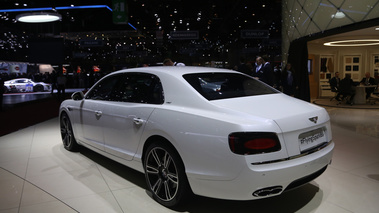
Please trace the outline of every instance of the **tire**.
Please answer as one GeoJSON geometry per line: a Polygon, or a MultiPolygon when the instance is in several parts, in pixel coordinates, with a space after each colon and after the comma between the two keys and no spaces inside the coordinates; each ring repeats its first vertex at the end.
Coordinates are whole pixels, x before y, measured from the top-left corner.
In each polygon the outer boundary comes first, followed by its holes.
{"type": "Polygon", "coordinates": [[[67,114],[63,112],[60,118],[60,126],[62,141],[65,149],[69,151],[75,151],[77,150],[79,146],[76,141],[74,135],[72,128],[72,126],[69,118],[67,114]]]}
{"type": "Polygon", "coordinates": [[[35,85],[33,88],[34,92],[40,92],[44,91],[44,89],[43,85],[39,84],[35,85]]]}
{"type": "Polygon", "coordinates": [[[9,91],[7,87],[5,86],[3,86],[3,91],[4,93],[8,93],[9,91]]]}
{"type": "Polygon", "coordinates": [[[148,188],[154,200],[166,207],[174,207],[183,204],[187,197],[192,194],[185,171],[183,163],[179,155],[174,148],[163,143],[153,143],[148,147],[144,156],[144,163],[145,177],[148,188]]]}

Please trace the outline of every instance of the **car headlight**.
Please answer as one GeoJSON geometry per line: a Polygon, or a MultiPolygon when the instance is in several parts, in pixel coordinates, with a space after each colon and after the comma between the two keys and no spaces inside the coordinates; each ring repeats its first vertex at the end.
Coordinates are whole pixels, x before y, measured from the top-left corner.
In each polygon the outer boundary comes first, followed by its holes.
{"type": "Polygon", "coordinates": [[[279,151],[281,148],[280,142],[276,133],[264,132],[238,132],[234,133],[231,133],[228,138],[229,142],[229,146],[232,152],[241,155],[249,155],[265,153],[279,151]]]}

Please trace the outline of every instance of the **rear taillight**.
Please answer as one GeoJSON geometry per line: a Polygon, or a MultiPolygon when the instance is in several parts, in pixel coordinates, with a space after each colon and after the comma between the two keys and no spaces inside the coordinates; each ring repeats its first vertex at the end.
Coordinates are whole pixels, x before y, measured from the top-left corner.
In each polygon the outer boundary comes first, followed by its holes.
{"type": "Polygon", "coordinates": [[[232,152],[237,154],[244,155],[258,154],[279,151],[281,147],[278,137],[275,133],[259,132],[239,132],[237,133],[231,133],[229,136],[229,145],[232,152]]]}

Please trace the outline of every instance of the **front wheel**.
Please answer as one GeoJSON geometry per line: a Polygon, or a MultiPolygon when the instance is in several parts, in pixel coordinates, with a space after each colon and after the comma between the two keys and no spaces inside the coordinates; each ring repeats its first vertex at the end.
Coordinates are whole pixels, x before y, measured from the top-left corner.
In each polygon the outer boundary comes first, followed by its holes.
{"type": "Polygon", "coordinates": [[[76,151],[79,145],[77,143],[75,139],[70,120],[67,114],[65,113],[64,112],[61,116],[60,121],[60,125],[62,141],[65,149],[71,151],[76,151]]]}
{"type": "Polygon", "coordinates": [[[3,89],[4,93],[8,93],[9,91],[7,87],[5,86],[3,86],[3,89]]]}
{"type": "Polygon", "coordinates": [[[144,160],[144,164],[145,176],[149,191],[151,192],[154,199],[161,204],[167,207],[173,207],[183,203],[191,192],[185,171],[183,163],[181,159],[174,148],[162,143],[153,143],[147,148],[144,160]]]}

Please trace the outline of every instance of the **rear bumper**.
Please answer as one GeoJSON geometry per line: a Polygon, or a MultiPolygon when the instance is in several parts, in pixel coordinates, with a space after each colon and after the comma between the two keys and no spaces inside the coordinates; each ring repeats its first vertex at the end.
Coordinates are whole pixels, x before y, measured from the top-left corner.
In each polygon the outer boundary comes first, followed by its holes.
{"type": "Polygon", "coordinates": [[[281,194],[285,191],[309,182],[323,173],[328,165],[331,161],[334,147],[334,142],[330,142],[328,146],[316,152],[293,159],[277,162],[267,164],[257,165],[250,164],[242,165],[243,169],[237,178],[230,180],[226,180],[222,181],[218,180],[212,180],[211,178],[203,179],[191,178],[191,174],[188,174],[190,184],[193,192],[196,194],[208,197],[235,200],[248,200],[259,199],[265,197],[269,197],[281,194]],[[260,194],[260,190],[265,192],[260,194]],[[268,191],[272,191],[273,192],[265,193],[268,191]]]}

